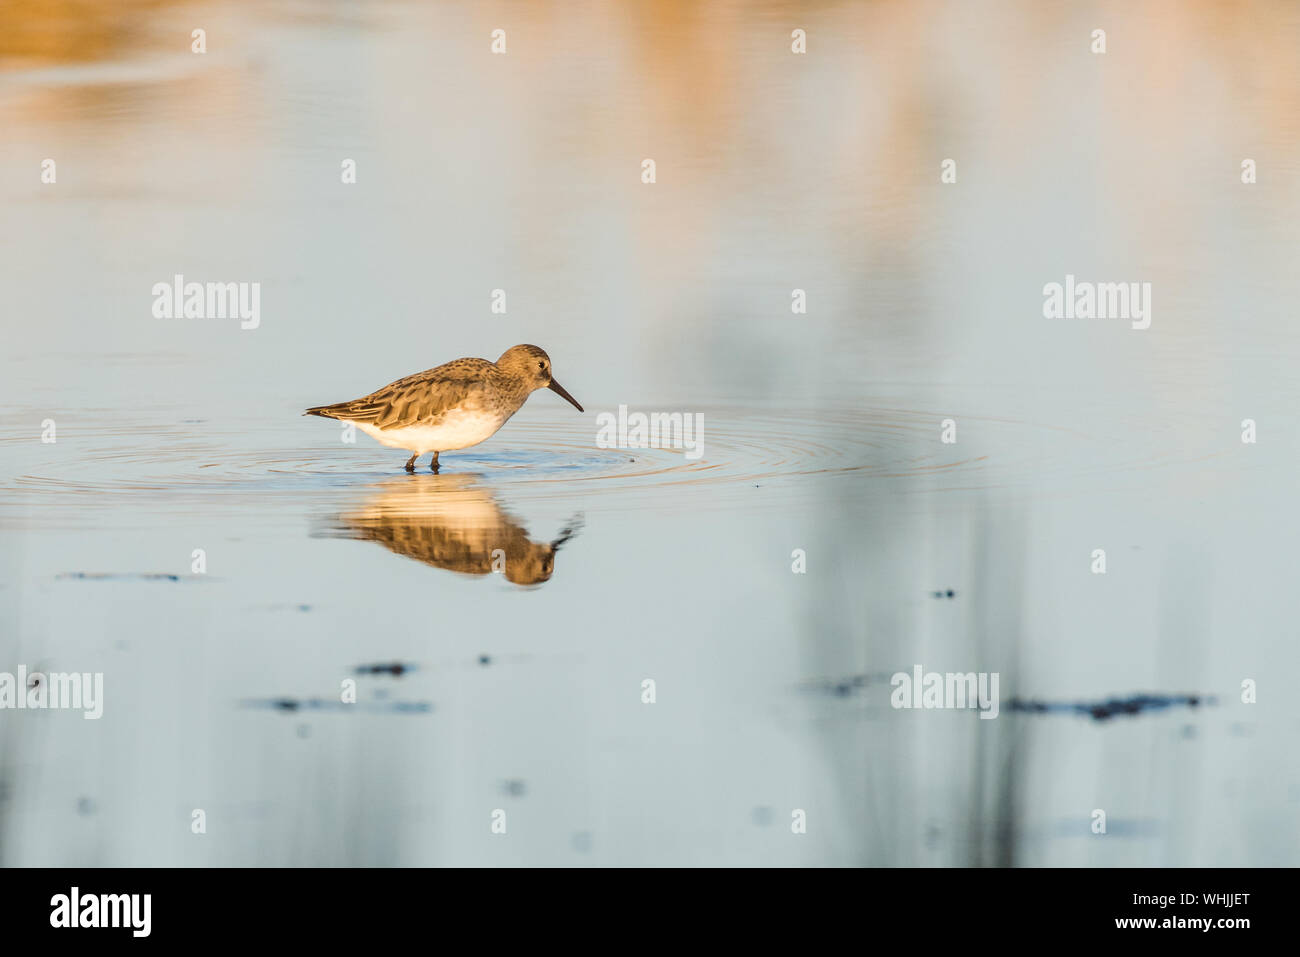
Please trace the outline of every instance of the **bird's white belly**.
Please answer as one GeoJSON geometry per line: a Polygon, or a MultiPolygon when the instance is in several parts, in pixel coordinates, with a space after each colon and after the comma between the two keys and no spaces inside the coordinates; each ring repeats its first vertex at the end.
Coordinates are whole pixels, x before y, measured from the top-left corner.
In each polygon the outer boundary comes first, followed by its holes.
{"type": "Polygon", "coordinates": [[[420,454],[458,450],[478,444],[497,432],[508,417],[481,411],[467,412],[452,409],[435,424],[380,428],[368,423],[356,423],[358,428],[386,446],[404,449],[420,454]]]}

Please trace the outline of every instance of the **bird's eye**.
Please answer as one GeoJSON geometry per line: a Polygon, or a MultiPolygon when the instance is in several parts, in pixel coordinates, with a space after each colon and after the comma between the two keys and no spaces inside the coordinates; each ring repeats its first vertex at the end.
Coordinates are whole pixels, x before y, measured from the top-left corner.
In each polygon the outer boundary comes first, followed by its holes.
{"type": "Polygon", "coordinates": [[[539,370],[544,370],[545,368],[545,363],[543,362],[539,362],[539,370]]]}

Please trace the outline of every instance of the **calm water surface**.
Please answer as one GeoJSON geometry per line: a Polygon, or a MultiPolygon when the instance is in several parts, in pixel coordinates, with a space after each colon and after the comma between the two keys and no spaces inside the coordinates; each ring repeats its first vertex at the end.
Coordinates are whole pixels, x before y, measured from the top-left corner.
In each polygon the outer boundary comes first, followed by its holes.
{"type": "Polygon", "coordinates": [[[1300,15],[1284,4],[1154,4],[1107,11],[1110,53],[1088,53],[1092,18],[1070,4],[693,4],[277,3],[71,3],[78,31],[23,2],[0,14],[0,668],[104,672],[105,714],[0,712],[0,862],[7,865],[316,864],[948,864],[1299,864],[1294,545],[1300,224],[1300,15]],[[402,473],[404,455],[300,413],[460,355],[495,356],[517,341],[541,344],[586,415],[542,391],[488,444],[444,457],[441,475],[402,473]],[[920,663],[928,670],[999,672],[1001,716],[893,710],[888,676],[920,663]],[[1065,278],[1153,283],[1152,325],[1042,319],[1042,286],[1065,278]],[[597,448],[595,414],[619,407],[704,414],[704,455],[597,448]],[[261,322],[154,319],[151,286],[180,273],[193,280],[261,282],[261,322]],[[1197,697],[1099,720],[1088,709],[1144,693],[1197,697]],[[788,53],[793,26],[809,31],[808,56],[788,53]],[[208,54],[188,52],[193,27],[208,30],[208,54]],[[1241,158],[1258,161],[1259,183],[1240,184],[1241,158]],[[496,27],[508,30],[508,56],[488,52],[496,27]],[[958,183],[938,183],[945,157],[958,159],[958,183]],[[1239,703],[1242,680],[1258,681],[1258,704],[1239,703]],[[642,158],[657,160],[657,183],[639,183],[642,158]],[[42,159],[57,160],[57,184],[40,184],[42,159]],[[508,812],[507,836],[490,833],[493,809],[508,812]],[[357,681],[357,705],[338,702],[343,680],[357,681]],[[1108,834],[1090,833],[1092,810],[1107,811],[1108,834]],[[1107,550],[1107,575],[1089,572],[1095,548],[1107,550]],[[794,288],[807,291],[807,315],[790,313],[794,288]],[[357,161],[357,184],[339,184],[345,158],[357,161]],[[807,834],[791,834],[792,810],[807,812],[807,834]]]}

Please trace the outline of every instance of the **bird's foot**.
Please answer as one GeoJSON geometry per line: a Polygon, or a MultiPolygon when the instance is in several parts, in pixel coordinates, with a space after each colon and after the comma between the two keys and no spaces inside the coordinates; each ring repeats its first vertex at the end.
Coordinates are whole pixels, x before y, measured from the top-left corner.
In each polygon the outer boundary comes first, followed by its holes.
{"type": "Polygon", "coordinates": [[[435,474],[439,474],[440,468],[438,458],[438,453],[435,452],[431,461],[430,471],[435,474]]]}
{"type": "Polygon", "coordinates": [[[413,473],[415,469],[414,465],[416,457],[414,454],[407,462],[405,465],[405,470],[409,473],[413,473]]]}

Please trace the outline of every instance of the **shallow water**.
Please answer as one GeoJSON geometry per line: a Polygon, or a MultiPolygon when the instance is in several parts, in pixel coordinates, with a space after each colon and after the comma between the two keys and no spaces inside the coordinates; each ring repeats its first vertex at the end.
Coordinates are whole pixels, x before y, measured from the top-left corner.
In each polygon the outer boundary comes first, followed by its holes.
{"type": "Polygon", "coordinates": [[[0,355],[0,669],[104,672],[105,716],[0,710],[0,864],[60,864],[1298,864],[1294,625],[1296,350],[1300,17],[1283,5],[1158,4],[1106,12],[1111,51],[1088,54],[1092,19],[1068,4],[763,6],[544,6],[215,2],[86,4],[72,32],[25,3],[0,14],[0,281],[6,345],[0,355]],[[443,457],[441,474],[401,472],[404,455],[300,413],[460,355],[494,356],[517,341],[541,344],[587,415],[542,391],[487,444],[443,457]],[[1042,319],[1042,287],[1065,276],[1153,283],[1153,325],[1042,319]],[[914,667],[1000,674],[1000,716],[891,708],[890,677],[914,667]],[[154,319],[151,287],[179,273],[198,281],[260,281],[262,321],[154,319]],[[597,447],[596,415],[618,409],[702,413],[704,453],[597,447]],[[792,23],[810,31],[806,58],[789,55],[792,23]],[[938,184],[940,159],[958,157],[958,184],[938,184]],[[194,25],[208,29],[209,53],[187,53],[194,25]],[[1258,159],[1259,183],[1239,183],[1241,156],[1258,159]],[[488,53],[493,28],[508,29],[509,55],[488,53]],[[358,161],[358,183],[338,183],[342,158],[358,161]],[[659,163],[654,186],[638,181],[644,156],[659,163]],[[58,160],[57,184],[39,182],[44,157],[58,160]],[[790,313],[793,288],[808,291],[808,314],[790,313]],[[1259,682],[1258,704],[1240,702],[1244,679],[1259,682]],[[1258,423],[1258,442],[1241,443],[1242,419],[1258,423]]]}

